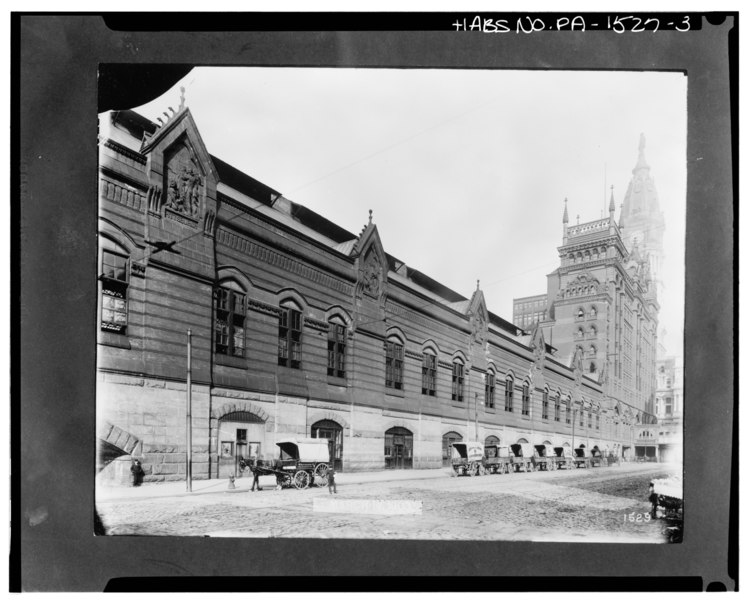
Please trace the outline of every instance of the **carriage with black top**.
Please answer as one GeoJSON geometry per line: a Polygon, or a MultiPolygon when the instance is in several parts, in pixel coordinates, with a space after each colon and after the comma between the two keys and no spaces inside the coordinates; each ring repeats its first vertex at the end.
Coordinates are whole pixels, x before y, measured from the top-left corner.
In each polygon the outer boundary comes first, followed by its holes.
{"type": "Polygon", "coordinates": [[[452,442],[452,453],[451,462],[453,470],[457,476],[465,475],[470,476],[483,475],[488,473],[485,463],[484,454],[484,447],[482,443],[478,442],[452,442]]]}
{"type": "Polygon", "coordinates": [[[586,448],[575,448],[574,451],[573,463],[576,468],[590,468],[591,463],[590,461],[590,457],[587,453],[586,448]]]}
{"type": "Polygon", "coordinates": [[[250,463],[240,464],[242,468],[247,467],[261,476],[272,475],[276,477],[276,482],[279,487],[294,487],[298,489],[303,489],[313,485],[323,487],[328,484],[328,472],[331,466],[329,443],[327,439],[307,438],[281,440],[275,444],[280,448],[280,457],[272,461],[258,461],[254,464],[250,463]]]}
{"type": "Polygon", "coordinates": [[[556,469],[570,469],[574,467],[574,462],[572,453],[570,449],[566,447],[553,447],[554,455],[554,465],[556,469]]]}
{"type": "Polygon", "coordinates": [[[512,462],[515,472],[523,471],[526,472],[531,472],[534,468],[533,464],[534,450],[533,445],[528,443],[517,443],[510,446],[513,455],[512,458],[512,462]]]}
{"type": "Polygon", "coordinates": [[[513,471],[512,462],[512,455],[508,446],[491,445],[487,445],[484,452],[485,458],[484,464],[486,469],[490,474],[503,473],[509,473],[513,471]]]}
{"type": "Polygon", "coordinates": [[[533,457],[533,465],[535,469],[548,471],[555,470],[555,453],[552,446],[548,444],[539,444],[534,446],[535,450],[533,457]]]}
{"type": "Polygon", "coordinates": [[[590,463],[592,467],[597,467],[607,465],[607,461],[604,461],[604,459],[602,451],[596,448],[592,448],[590,452],[591,456],[590,457],[590,463]]]}

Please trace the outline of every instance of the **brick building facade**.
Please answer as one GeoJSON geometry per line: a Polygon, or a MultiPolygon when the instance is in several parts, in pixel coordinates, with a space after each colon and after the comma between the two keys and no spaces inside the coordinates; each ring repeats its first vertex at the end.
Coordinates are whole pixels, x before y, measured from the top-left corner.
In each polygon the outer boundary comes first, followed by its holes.
{"type": "Polygon", "coordinates": [[[100,228],[97,396],[99,455],[103,480],[120,480],[133,458],[142,460],[146,482],[185,478],[187,330],[192,333],[191,446],[193,478],[224,477],[234,472],[239,455],[277,456],[276,440],[292,437],[327,437],[340,470],[396,468],[440,468],[448,458],[450,442],[460,439],[595,446],[619,454],[633,445],[636,405],[608,404],[601,384],[577,361],[570,368],[545,342],[541,328],[531,335],[488,310],[480,288],[465,297],[385,252],[371,214],[356,236],[208,153],[188,108],[182,106],[159,126],[129,110],[100,114],[99,224],[100,228]]]}

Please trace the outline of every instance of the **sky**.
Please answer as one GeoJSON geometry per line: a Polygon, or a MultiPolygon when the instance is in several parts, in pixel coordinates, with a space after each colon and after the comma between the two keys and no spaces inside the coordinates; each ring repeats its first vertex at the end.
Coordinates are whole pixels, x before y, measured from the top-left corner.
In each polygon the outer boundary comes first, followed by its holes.
{"type": "Polygon", "coordinates": [[[684,304],[684,259],[686,183],[686,75],[660,72],[398,69],[197,67],[159,99],[133,110],[153,120],[169,107],[179,107],[180,86],[185,86],[185,102],[210,153],[357,235],[367,221],[370,208],[386,252],[469,298],[479,279],[489,310],[512,321],[512,299],[546,292],[546,275],[557,267],[565,197],[571,224],[607,217],[612,184],[617,217],[637,159],[640,133],[646,135],[646,154],[665,218],[663,286],[660,317],[661,338],[670,354],[681,355],[684,304]]]}

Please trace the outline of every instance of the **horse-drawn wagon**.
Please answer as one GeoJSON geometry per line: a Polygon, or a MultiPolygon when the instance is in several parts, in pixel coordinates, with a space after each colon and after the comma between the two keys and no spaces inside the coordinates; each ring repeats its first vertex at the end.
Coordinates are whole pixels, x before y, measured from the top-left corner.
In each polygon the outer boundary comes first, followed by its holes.
{"type": "Polygon", "coordinates": [[[585,448],[574,448],[574,454],[573,463],[576,468],[590,468],[590,458],[585,448]]]}
{"type": "Polygon", "coordinates": [[[516,472],[522,471],[527,472],[531,472],[533,469],[533,462],[534,450],[532,444],[526,443],[517,443],[510,446],[513,454],[512,463],[516,472]]]}
{"type": "Polygon", "coordinates": [[[281,487],[295,487],[303,490],[311,485],[326,486],[328,482],[327,475],[331,465],[328,440],[313,438],[283,439],[275,444],[280,448],[280,458],[273,461],[259,461],[255,464],[240,462],[242,468],[246,467],[262,476],[269,475],[275,476],[277,485],[281,487]]]}
{"type": "Polygon", "coordinates": [[[487,474],[484,457],[484,447],[482,443],[478,442],[452,442],[452,456],[451,461],[452,467],[456,475],[466,475],[470,476],[487,474]]]}
{"type": "Polygon", "coordinates": [[[649,500],[651,504],[651,515],[653,519],[664,518],[667,524],[663,531],[669,542],[674,543],[682,543],[683,529],[683,490],[682,479],[678,477],[651,480],[649,490],[649,500]]]}
{"type": "Polygon", "coordinates": [[[513,471],[512,464],[512,457],[508,446],[491,445],[485,446],[485,467],[488,472],[492,474],[501,473],[509,473],[513,471]]]}
{"type": "Polygon", "coordinates": [[[590,465],[593,467],[597,467],[608,464],[603,460],[603,454],[598,448],[594,448],[590,450],[591,457],[590,458],[590,465]]]}
{"type": "Polygon", "coordinates": [[[555,469],[555,453],[552,446],[545,444],[538,444],[534,446],[535,450],[533,457],[533,465],[535,469],[550,471],[555,469]]]}
{"type": "Polygon", "coordinates": [[[574,467],[574,462],[571,450],[567,447],[553,447],[554,455],[554,465],[556,469],[570,469],[574,467]]]}

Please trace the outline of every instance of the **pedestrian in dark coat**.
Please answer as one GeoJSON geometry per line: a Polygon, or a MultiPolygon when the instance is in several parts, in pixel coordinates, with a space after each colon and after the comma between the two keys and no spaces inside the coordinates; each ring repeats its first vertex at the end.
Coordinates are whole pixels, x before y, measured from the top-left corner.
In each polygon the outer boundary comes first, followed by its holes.
{"type": "Polygon", "coordinates": [[[136,459],[133,462],[131,466],[131,486],[138,486],[142,483],[144,472],[141,465],[140,461],[136,459]]]}
{"type": "Polygon", "coordinates": [[[328,489],[330,494],[337,494],[337,489],[335,479],[335,472],[332,466],[328,471],[327,475],[328,483],[328,489]]]}
{"type": "Polygon", "coordinates": [[[256,485],[257,491],[261,491],[259,480],[259,472],[257,468],[259,465],[259,461],[257,456],[252,461],[251,468],[253,475],[253,481],[251,491],[255,491],[255,487],[256,485]]]}

